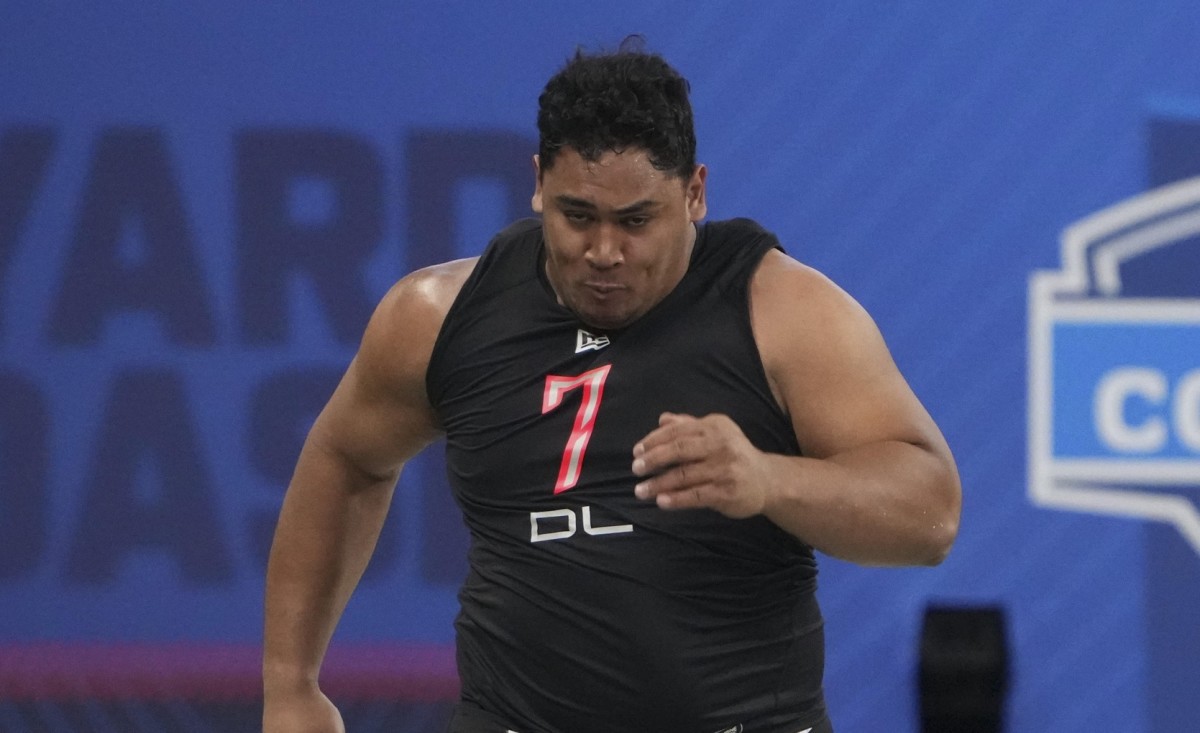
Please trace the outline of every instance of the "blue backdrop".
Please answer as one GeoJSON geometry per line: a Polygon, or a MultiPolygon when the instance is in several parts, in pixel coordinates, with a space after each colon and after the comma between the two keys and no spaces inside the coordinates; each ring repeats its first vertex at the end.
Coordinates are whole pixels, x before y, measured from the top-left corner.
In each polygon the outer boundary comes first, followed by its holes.
{"type": "MultiPolygon", "coordinates": [[[[1015,0],[1011,2],[537,2],[147,3],[5,3],[0,24],[0,678],[21,678],[18,650],[52,642],[59,649],[184,644],[252,649],[260,639],[264,553],[304,431],[350,359],[375,300],[412,267],[479,252],[494,230],[529,211],[537,93],[575,46],[610,47],[637,31],[691,79],[702,161],[709,165],[710,218],[753,216],[778,234],[793,255],[830,275],[873,313],[913,387],[941,425],[961,465],[965,496],[962,530],[954,553],[939,569],[863,569],[823,557],[820,596],[829,624],[828,695],[838,731],[916,730],[916,664],[920,617],[927,604],[1001,604],[1007,612],[1014,667],[1009,712],[1012,731],[1185,731],[1200,714],[1200,548],[1170,523],[1039,497],[1029,416],[1046,407],[1031,389],[1030,276],[1062,268],[1060,236],[1072,224],[1151,188],[1200,174],[1200,6],[1187,0],[1015,0]]],[[[336,643],[437,650],[450,646],[464,538],[433,449],[406,470],[376,558],[339,631],[336,643]]],[[[1187,441],[1200,399],[1134,393],[1118,405],[1134,429],[1161,411],[1182,479],[1145,489],[1195,505],[1200,447],[1187,441]]],[[[1130,298],[1169,295],[1185,315],[1200,311],[1200,242],[1192,232],[1173,245],[1173,257],[1130,274],[1130,298]]],[[[1075,358],[1101,353],[1105,363],[1055,373],[1077,421],[1054,431],[1089,430],[1087,399],[1108,363],[1135,363],[1137,345],[1099,348],[1084,335],[1075,358]]],[[[1200,344],[1186,336],[1164,344],[1173,386],[1200,366],[1200,344]]]]}

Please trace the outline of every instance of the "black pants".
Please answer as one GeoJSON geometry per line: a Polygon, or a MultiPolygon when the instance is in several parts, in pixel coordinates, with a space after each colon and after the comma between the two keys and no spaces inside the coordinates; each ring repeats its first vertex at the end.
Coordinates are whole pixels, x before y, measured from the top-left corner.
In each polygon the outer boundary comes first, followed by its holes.
{"type": "MultiPolygon", "coordinates": [[[[489,714],[472,705],[461,703],[456,707],[449,724],[446,733],[543,733],[540,731],[516,730],[489,714]]],[[[833,733],[833,729],[827,717],[806,732],[807,733],[833,733]]],[[[760,733],[752,730],[747,730],[743,733],[760,733]]],[[[800,728],[795,733],[806,733],[800,728]]],[[[699,733],[718,733],[715,731],[699,733]]]]}
{"type": "Polygon", "coordinates": [[[448,727],[445,733],[508,733],[513,730],[492,716],[471,705],[461,703],[456,706],[448,727]]]}

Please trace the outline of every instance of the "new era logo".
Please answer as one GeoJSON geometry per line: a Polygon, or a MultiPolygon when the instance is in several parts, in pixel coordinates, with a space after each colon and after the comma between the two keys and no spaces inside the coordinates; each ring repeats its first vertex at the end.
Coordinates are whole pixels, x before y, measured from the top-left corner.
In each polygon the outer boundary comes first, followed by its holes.
{"type": "Polygon", "coordinates": [[[610,341],[609,336],[600,335],[596,335],[582,329],[577,329],[576,354],[591,350],[599,350],[609,345],[610,341]]]}

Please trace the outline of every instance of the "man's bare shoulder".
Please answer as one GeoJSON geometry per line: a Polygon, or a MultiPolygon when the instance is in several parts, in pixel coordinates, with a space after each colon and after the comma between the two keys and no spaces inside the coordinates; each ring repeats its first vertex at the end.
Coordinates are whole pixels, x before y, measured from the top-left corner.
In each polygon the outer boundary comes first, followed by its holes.
{"type": "Polygon", "coordinates": [[[859,303],[823,273],[779,251],[771,251],[764,258],[751,281],[750,306],[754,335],[771,387],[780,401],[786,404],[789,394],[799,391],[794,385],[825,385],[891,367],[890,357],[873,319],[859,303]]]}
{"type": "Polygon", "coordinates": [[[379,374],[390,373],[398,377],[405,375],[422,380],[436,339],[448,312],[479,258],[468,258],[443,263],[416,270],[396,282],[380,301],[364,335],[358,357],[363,366],[379,374]]]}
{"type": "Polygon", "coordinates": [[[445,262],[413,271],[394,284],[381,302],[380,307],[392,311],[399,311],[396,315],[410,315],[413,310],[426,315],[440,314],[439,326],[478,261],[478,257],[445,262]]]}
{"type": "Polygon", "coordinates": [[[751,305],[756,325],[766,332],[776,331],[776,326],[794,334],[799,330],[810,331],[811,336],[823,331],[827,334],[849,327],[874,326],[868,314],[850,295],[820,271],[777,250],[772,250],[765,255],[753,278],[751,285],[751,305]]]}
{"type": "Polygon", "coordinates": [[[373,317],[371,326],[384,329],[388,333],[400,332],[410,338],[431,330],[434,338],[455,299],[473,270],[478,258],[468,258],[443,263],[416,270],[396,282],[381,300],[373,317]]]}

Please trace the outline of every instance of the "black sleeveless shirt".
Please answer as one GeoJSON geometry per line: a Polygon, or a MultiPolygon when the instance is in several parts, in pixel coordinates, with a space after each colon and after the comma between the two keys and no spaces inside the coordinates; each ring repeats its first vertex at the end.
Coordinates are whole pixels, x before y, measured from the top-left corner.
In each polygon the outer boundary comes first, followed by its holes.
{"type": "Polygon", "coordinates": [[[746,731],[791,733],[824,720],[822,619],[815,600],[816,566],[811,548],[760,516],[736,521],[709,510],[663,511],[633,495],[632,449],[666,411],[698,415],[722,412],[733,419],[756,447],[772,453],[800,454],[790,423],[772,396],[751,331],[748,300],[749,277],[777,239],[753,222],[744,219],[700,225],[688,272],[671,293],[633,324],[609,334],[591,329],[558,302],[544,274],[541,222],[527,219],[509,227],[490,243],[446,316],[426,373],[428,394],[446,433],[448,477],[470,533],[469,574],[461,590],[456,628],[462,699],[523,733],[613,733],[617,731],[712,733],[742,724],[746,731]]]}

